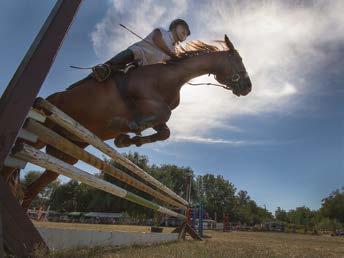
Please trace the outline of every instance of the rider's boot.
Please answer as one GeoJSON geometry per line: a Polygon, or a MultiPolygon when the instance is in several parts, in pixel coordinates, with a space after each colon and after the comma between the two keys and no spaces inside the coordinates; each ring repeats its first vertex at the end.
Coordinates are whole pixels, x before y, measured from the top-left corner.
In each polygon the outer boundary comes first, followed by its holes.
{"type": "Polygon", "coordinates": [[[110,76],[112,72],[120,70],[125,68],[127,64],[131,63],[135,61],[134,54],[130,49],[128,49],[121,52],[111,59],[105,63],[103,64],[98,65],[92,68],[94,78],[98,81],[101,82],[106,80],[110,76]]]}
{"type": "Polygon", "coordinates": [[[98,82],[102,82],[109,78],[110,74],[111,76],[112,70],[111,65],[107,63],[103,63],[105,64],[100,64],[93,67],[92,68],[92,75],[98,82]]]}

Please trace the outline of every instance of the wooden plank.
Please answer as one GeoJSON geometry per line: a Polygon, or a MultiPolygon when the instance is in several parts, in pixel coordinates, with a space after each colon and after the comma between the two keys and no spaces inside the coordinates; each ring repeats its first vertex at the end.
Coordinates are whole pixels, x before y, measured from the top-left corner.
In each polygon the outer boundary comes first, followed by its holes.
{"type": "Polygon", "coordinates": [[[42,108],[47,111],[47,118],[64,128],[78,137],[82,140],[88,143],[104,153],[114,160],[114,161],[128,169],[147,182],[156,187],[163,192],[176,200],[186,206],[188,206],[188,202],[174,192],[166,186],[153,177],[126,158],[121,155],[115,150],[110,146],[104,142],[90,131],[56,107],[47,101],[42,98],[38,98],[35,102],[34,107],[37,108],[42,108]]]}
{"type": "Polygon", "coordinates": [[[8,156],[5,161],[4,163],[6,167],[10,167],[15,168],[24,169],[26,166],[27,162],[24,161],[16,158],[12,156],[8,156]]]}
{"type": "Polygon", "coordinates": [[[14,253],[16,257],[28,257],[34,250],[38,245],[42,248],[47,248],[42,238],[38,232],[35,228],[31,221],[26,215],[24,211],[21,207],[18,202],[11,193],[8,186],[4,182],[0,175],[0,202],[2,206],[2,218],[3,238],[4,244],[10,252],[14,253]]]}
{"type": "Polygon", "coordinates": [[[99,169],[121,181],[149,194],[155,198],[157,198],[176,207],[186,209],[187,207],[157,191],[147,185],[110,164],[93,155],[69,141],[55,132],[47,128],[43,125],[31,119],[28,119],[23,127],[31,132],[39,136],[39,140],[69,155],[99,169]]]}
{"type": "Polygon", "coordinates": [[[39,122],[44,123],[46,119],[45,115],[43,113],[36,110],[32,108],[31,108],[29,112],[27,117],[30,118],[31,118],[39,122]]]}
{"type": "Polygon", "coordinates": [[[35,143],[37,142],[38,136],[37,136],[34,134],[30,132],[23,128],[19,130],[18,138],[20,138],[30,142],[35,143]]]}
{"type": "Polygon", "coordinates": [[[119,197],[138,204],[156,211],[169,216],[180,218],[185,218],[185,216],[176,212],[161,206],[128,191],[120,187],[103,180],[93,175],[75,167],[60,160],[48,154],[42,152],[24,143],[16,145],[13,152],[15,156],[22,159],[26,161],[71,178],[71,179],[79,181],[96,188],[112,194],[119,197]]]}

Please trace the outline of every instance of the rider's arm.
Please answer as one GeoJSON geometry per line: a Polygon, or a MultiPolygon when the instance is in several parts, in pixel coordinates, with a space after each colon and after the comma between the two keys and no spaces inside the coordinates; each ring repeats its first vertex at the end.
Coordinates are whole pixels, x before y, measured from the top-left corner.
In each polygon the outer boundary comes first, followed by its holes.
{"type": "Polygon", "coordinates": [[[172,52],[166,45],[163,39],[161,31],[159,29],[155,29],[153,32],[153,36],[152,39],[155,45],[162,51],[169,56],[173,58],[177,57],[176,56],[175,53],[172,52]]]}

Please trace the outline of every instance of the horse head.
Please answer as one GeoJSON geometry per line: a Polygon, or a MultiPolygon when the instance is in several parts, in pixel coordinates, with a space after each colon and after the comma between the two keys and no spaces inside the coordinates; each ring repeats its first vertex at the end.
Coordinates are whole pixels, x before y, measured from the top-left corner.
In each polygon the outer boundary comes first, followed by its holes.
{"type": "Polygon", "coordinates": [[[225,34],[225,43],[229,50],[224,52],[223,64],[219,70],[215,73],[215,77],[218,82],[227,86],[226,89],[230,90],[237,96],[245,96],[251,91],[252,87],[251,81],[244,65],[241,57],[227,36],[225,34]]]}

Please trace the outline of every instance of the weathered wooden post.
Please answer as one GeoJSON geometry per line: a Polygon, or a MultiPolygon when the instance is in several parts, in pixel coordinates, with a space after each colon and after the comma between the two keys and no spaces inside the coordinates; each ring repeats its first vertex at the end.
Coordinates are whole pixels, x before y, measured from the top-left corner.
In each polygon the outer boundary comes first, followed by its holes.
{"type": "MultiPolygon", "coordinates": [[[[4,167],[4,163],[15,141],[19,131],[33,103],[50,68],[82,0],[58,0],[31,46],[8,85],[0,100],[0,170],[4,167]]],[[[41,237],[16,200],[9,191],[9,188],[0,175],[0,200],[2,207],[2,211],[3,241],[7,248],[17,257],[27,257],[33,251],[37,244],[45,245],[41,237]]]]}
{"type": "Polygon", "coordinates": [[[4,248],[3,235],[2,220],[2,205],[0,201],[0,258],[3,258],[4,256],[4,248]]]}

